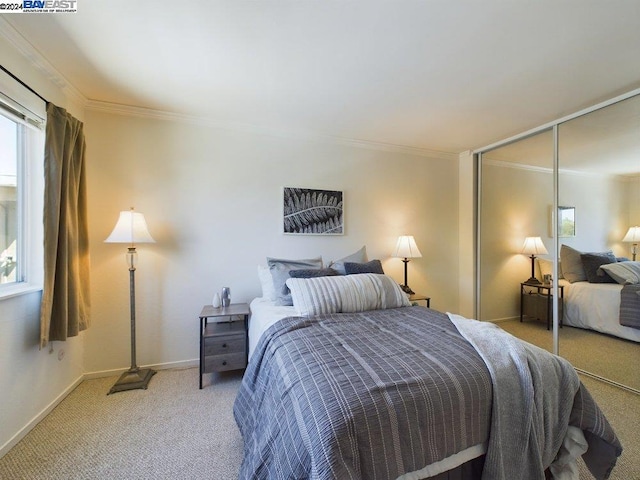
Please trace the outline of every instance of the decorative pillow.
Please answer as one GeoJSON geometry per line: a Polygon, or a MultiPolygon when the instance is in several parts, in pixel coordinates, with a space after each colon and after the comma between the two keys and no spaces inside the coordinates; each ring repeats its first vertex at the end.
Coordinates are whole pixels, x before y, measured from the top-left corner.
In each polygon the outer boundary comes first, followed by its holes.
{"type": "Polygon", "coordinates": [[[289,274],[291,278],[314,278],[328,276],[334,276],[339,275],[335,269],[331,268],[322,268],[320,269],[308,269],[290,270],[289,274]]]}
{"type": "Polygon", "coordinates": [[[350,275],[312,278],[307,279],[291,278],[286,282],[291,291],[294,305],[301,316],[310,316],[329,313],[355,312],[411,306],[409,300],[398,284],[392,278],[385,275],[367,273],[350,275]]]}
{"type": "Polygon", "coordinates": [[[258,265],[258,274],[261,285],[262,293],[262,297],[270,300],[275,301],[276,297],[276,294],[273,283],[273,279],[269,268],[261,265],[258,265]]]}
{"type": "Polygon", "coordinates": [[[606,264],[600,266],[600,270],[603,270],[619,284],[640,284],[640,262],[636,261],[623,261],[621,262],[606,264]]]}
{"type": "Polygon", "coordinates": [[[290,276],[289,271],[299,269],[318,269],[322,268],[322,258],[318,257],[309,259],[302,259],[296,260],[272,258],[267,257],[267,262],[272,277],[275,296],[274,300],[277,305],[293,305],[290,293],[286,285],[286,281],[290,276]]]}
{"type": "Polygon", "coordinates": [[[601,265],[616,263],[616,258],[612,251],[599,253],[585,253],[581,255],[582,264],[589,283],[616,283],[614,279],[612,278],[602,270],[598,271],[601,265]]]}
{"type": "Polygon", "coordinates": [[[563,244],[560,250],[560,259],[562,267],[562,271],[563,277],[571,283],[574,283],[580,281],[586,281],[587,277],[582,264],[581,256],[582,252],[563,244]]]}
{"type": "Polygon", "coordinates": [[[345,271],[347,275],[367,273],[384,274],[384,272],[380,260],[375,260],[375,259],[365,263],[344,262],[345,271]]]}
{"type": "Polygon", "coordinates": [[[364,263],[368,261],[366,250],[366,246],[363,246],[361,249],[354,253],[343,258],[330,263],[329,266],[337,271],[341,275],[346,275],[345,266],[344,267],[345,262],[356,263],[364,263]]]}

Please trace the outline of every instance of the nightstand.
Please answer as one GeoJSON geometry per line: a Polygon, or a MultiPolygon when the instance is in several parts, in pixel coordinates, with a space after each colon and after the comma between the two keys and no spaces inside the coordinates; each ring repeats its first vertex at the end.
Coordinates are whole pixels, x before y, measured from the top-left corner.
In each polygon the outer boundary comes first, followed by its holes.
{"type": "MultiPolygon", "coordinates": [[[[546,322],[548,331],[550,329],[552,317],[553,299],[553,286],[550,284],[532,284],[524,282],[521,283],[520,322],[522,322],[524,316],[529,316],[546,322]]],[[[564,287],[558,284],[558,289],[560,297],[558,302],[559,322],[561,328],[563,325],[563,291],[564,287]]]]}
{"type": "Polygon", "coordinates": [[[223,307],[215,308],[210,305],[204,305],[200,315],[200,371],[199,388],[203,389],[202,378],[204,373],[219,372],[245,368],[247,364],[248,344],[248,320],[250,313],[249,304],[241,303],[223,307]]]}
{"type": "Polygon", "coordinates": [[[421,301],[425,301],[426,303],[426,307],[430,309],[430,297],[421,294],[415,293],[416,294],[412,294],[408,297],[410,302],[413,304],[418,302],[421,301]]]}

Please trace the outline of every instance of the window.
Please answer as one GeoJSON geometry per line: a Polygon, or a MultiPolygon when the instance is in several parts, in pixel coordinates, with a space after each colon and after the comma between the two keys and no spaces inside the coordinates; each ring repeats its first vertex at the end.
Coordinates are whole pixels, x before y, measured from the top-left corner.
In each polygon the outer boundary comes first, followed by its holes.
{"type": "Polygon", "coordinates": [[[43,171],[45,103],[14,79],[0,71],[0,298],[42,288],[43,268],[43,240],[42,211],[44,187],[43,171]]]}
{"type": "Polygon", "coordinates": [[[21,141],[24,136],[22,131],[24,127],[16,122],[2,115],[0,119],[0,284],[12,283],[24,280],[23,267],[18,260],[18,254],[22,254],[22,248],[18,248],[19,208],[18,198],[23,186],[18,184],[18,168],[24,164],[23,151],[21,141]]]}

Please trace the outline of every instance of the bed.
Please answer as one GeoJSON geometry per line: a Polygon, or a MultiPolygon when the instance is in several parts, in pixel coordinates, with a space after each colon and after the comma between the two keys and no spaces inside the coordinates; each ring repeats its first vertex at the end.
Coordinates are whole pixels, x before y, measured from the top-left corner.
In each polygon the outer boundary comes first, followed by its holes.
{"type": "Polygon", "coordinates": [[[334,284],[348,280],[319,278],[288,280],[295,306],[278,306],[264,298],[251,301],[250,340],[250,360],[234,405],[234,415],[244,440],[244,455],[239,478],[396,479],[417,479],[544,478],[545,472],[576,471],[575,457],[582,454],[595,478],[607,478],[622,448],[611,427],[567,361],[514,338],[494,325],[410,305],[401,289],[397,297],[385,275],[363,274],[350,276],[353,281],[382,282],[388,285],[370,290],[385,299],[352,300],[353,293],[345,294],[334,284]],[[371,301],[380,308],[351,312],[323,311],[331,295],[342,298],[334,302],[347,309],[371,301]]]}
{"type": "MultiPolygon", "coordinates": [[[[563,244],[560,251],[560,269],[562,276],[558,283],[564,287],[564,305],[563,324],[570,326],[596,331],[640,343],[640,297],[635,293],[640,291],[640,262],[634,262],[615,257],[612,251],[600,252],[583,252],[563,244]]],[[[551,262],[547,260],[540,260],[540,266],[542,274],[551,273],[551,262]]]]}
{"type": "Polygon", "coordinates": [[[560,280],[560,284],[564,286],[564,309],[563,324],[566,325],[600,332],[636,342],[640,342],[640,329],[628,327],[620,324],[619,318],[621,293],[623,285],[610,283],[591,283],[584,281],[570,283],[565,280],[560,280]]]}

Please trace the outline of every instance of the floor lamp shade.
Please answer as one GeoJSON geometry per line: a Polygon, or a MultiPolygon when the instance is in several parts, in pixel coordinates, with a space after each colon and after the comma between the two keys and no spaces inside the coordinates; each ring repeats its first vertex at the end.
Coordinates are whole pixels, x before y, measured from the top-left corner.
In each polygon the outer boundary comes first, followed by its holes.
{"type": "Polygon", "coordinates": [[[632,260],[635,261],[636,259],[637,249],[638,243],[640,243],[640,226],[635,226],[630,228],[622,240],[623,242],[632,243],[632,260]]]}
{"type": "Polygon", "coordinates": [[[104,243],[119,243],[128,244],[127,258],[129,267],[130,279],[130,312],[131,334],[131,367],[125,372],[121,376],[111,389],[108,394],[127,390],[140,389],[146,389],[151,378],[156,372],[152,369],[140,369],[136,362],[136,322],[135,299],[135,275],[137,254],[135,244],[140,243],[155,243],[148,230],[143,214],[135,212],[132,207],[131,210],[121,212],[115,227],[104,243]]]}
{"type": "Polygon", "coordinates": [[[525,282],[531,284],[539,284],[540,282],[535,276],[535,257],[538,255],[544,255],[549,254],[540,237],[526,237],[521,252],[522,254],[531,255],[531,277],[525,282]]]}
{"type": "Polygon", "coordinates": [[[422,255],[416,244],[414,237],[410,235],[403,235],[398,238],[392,257],[402,258],[404,263],[404,283],[401,287],[405,293],[412,294],[416,293],[408,286],[407,275],[407,266],[409,259],[422,257],[422,255]]]}
{"type": "Polygon", "coordinates": [[[134,245],[138,243],[156,243],[150,234],[143,214],[136,212],[132,208],[130,211],[121,211],[115,227],[104,243],[124,243],[134,245]]]}

